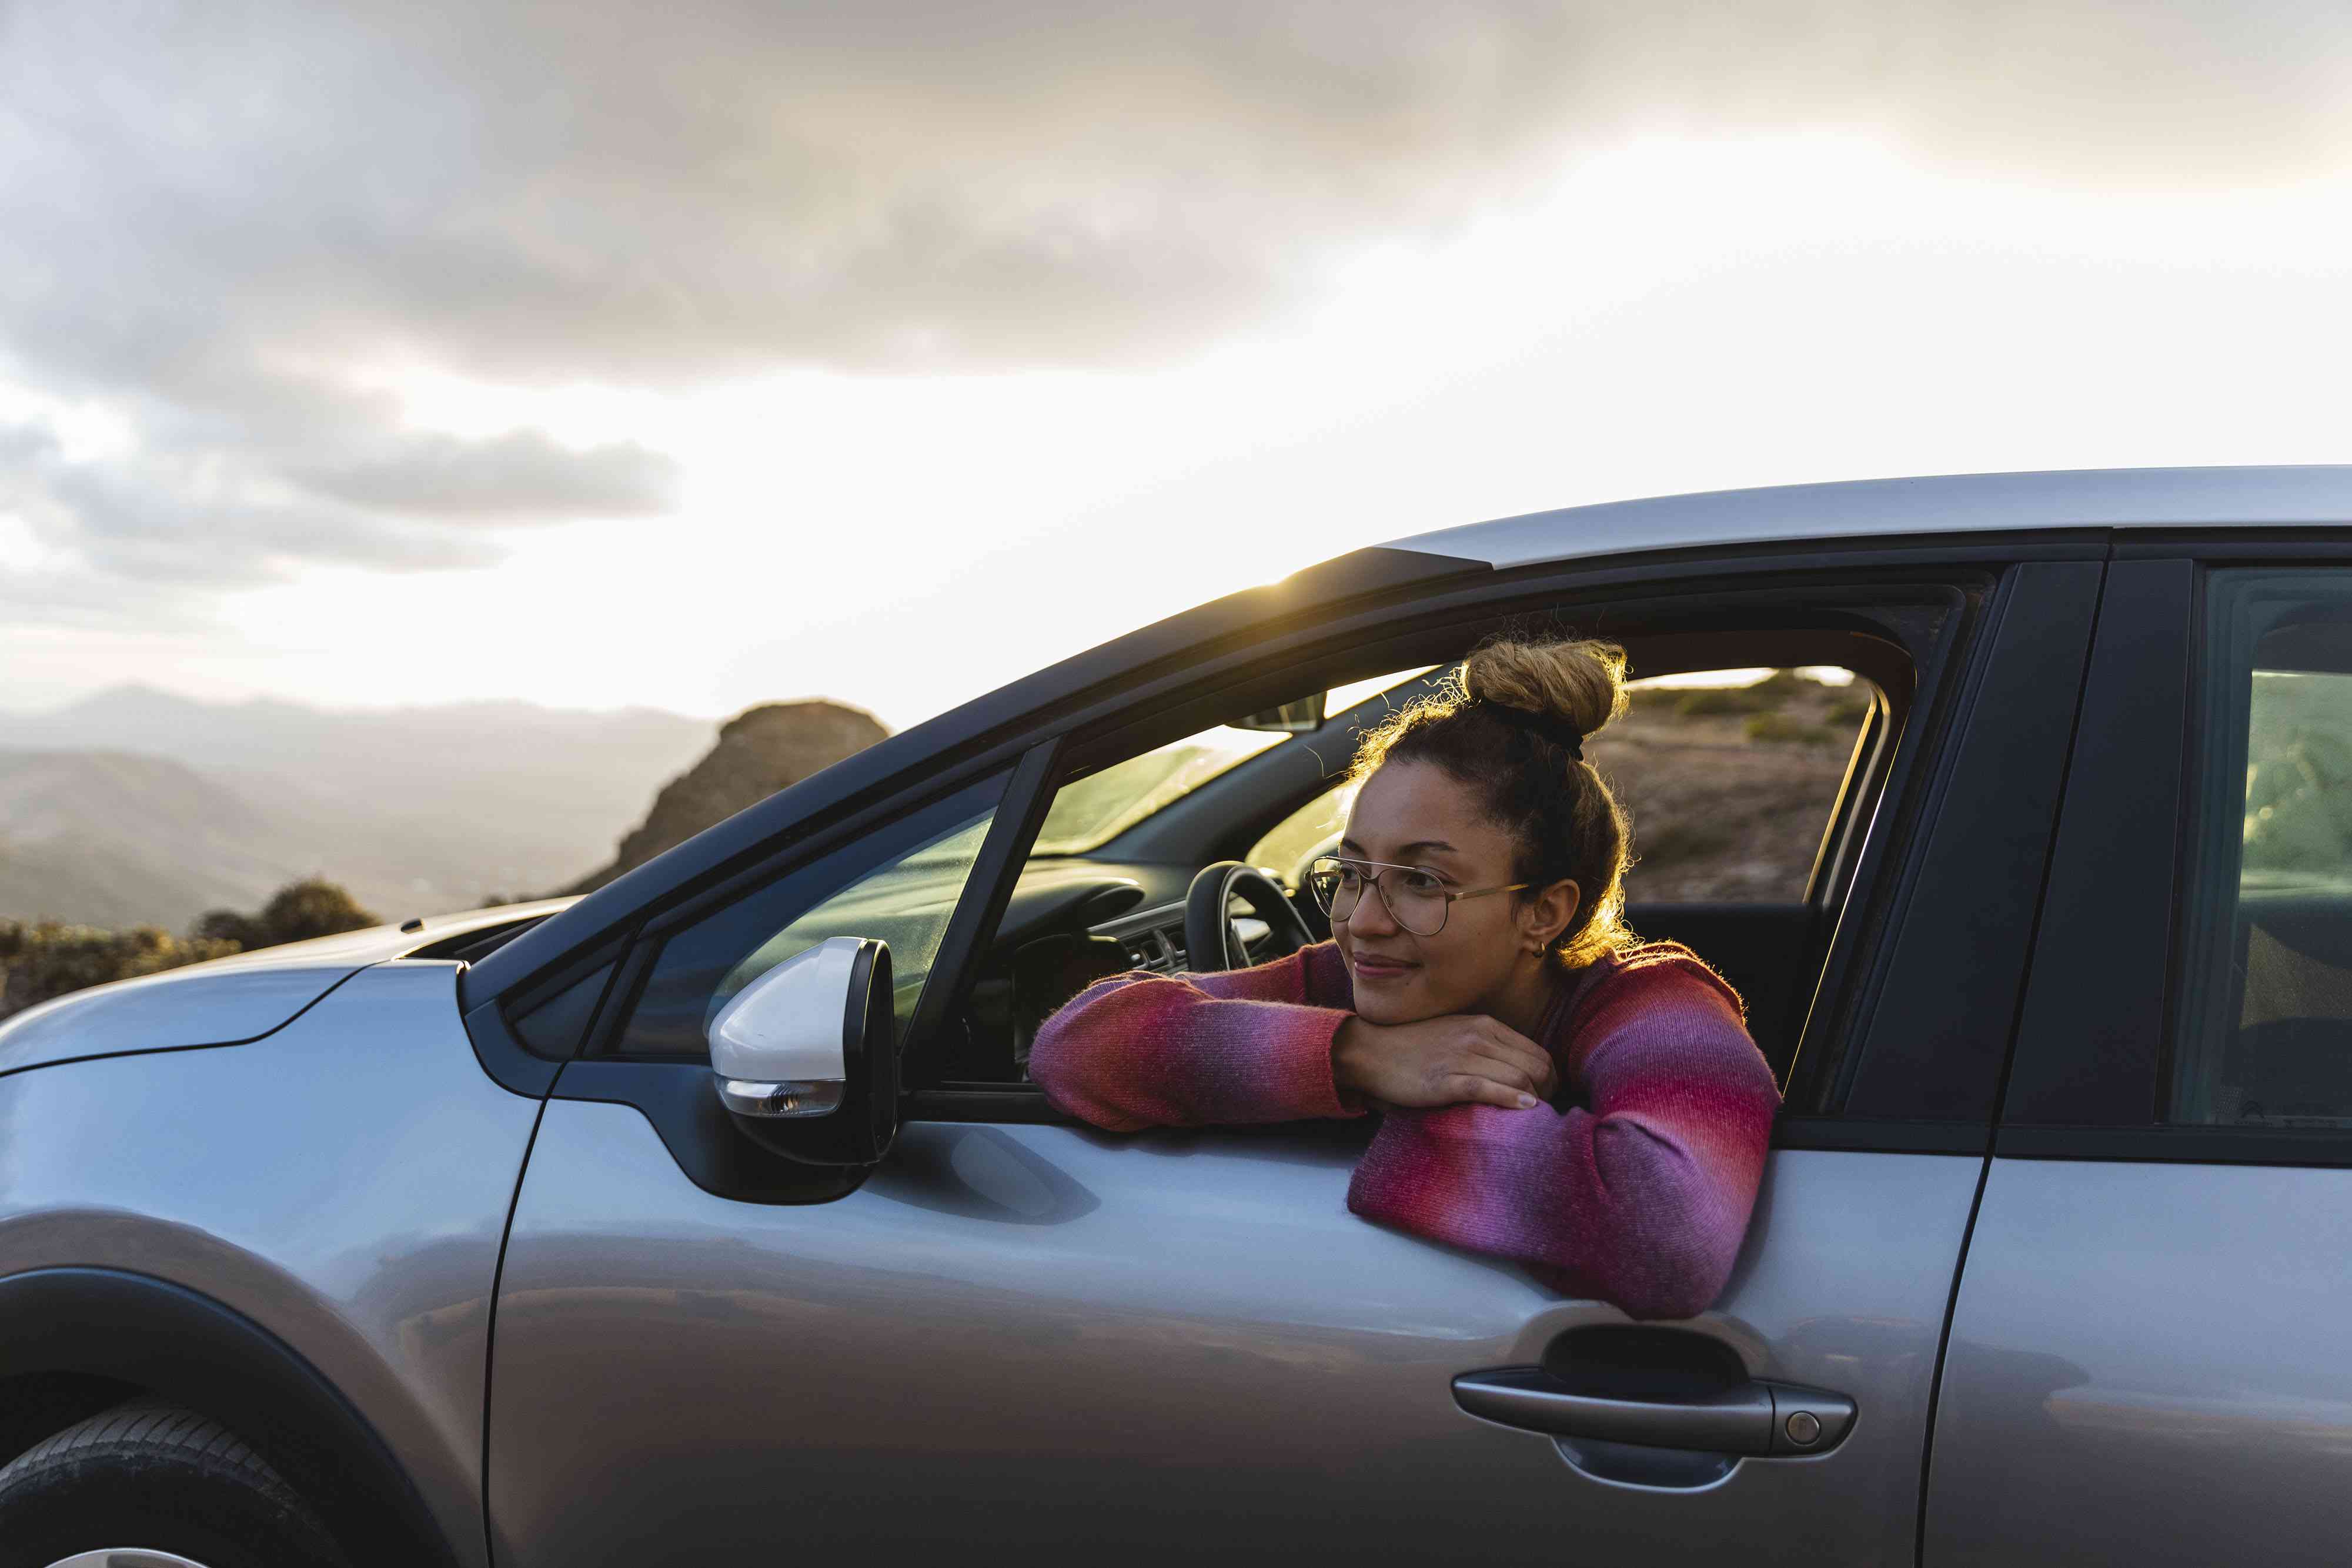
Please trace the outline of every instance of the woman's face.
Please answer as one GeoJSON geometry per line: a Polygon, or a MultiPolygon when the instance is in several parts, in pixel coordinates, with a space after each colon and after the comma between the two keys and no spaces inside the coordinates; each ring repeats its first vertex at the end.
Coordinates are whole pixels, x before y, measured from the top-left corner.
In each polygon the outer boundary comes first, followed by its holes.
{"type": "MultiPolygon", "coordinates": [[[[1347,919],[1334,921],[1333,935],[1350,968],[1357,1015],[1374,1024],[1398,1024],[1454,1013],[1492,1012],[1489,1003],[1532,966],[1540,967],[1549,940],[1564,928],[1574,909],[1574,883],[1561,883],[1553,896],[1529,904],[1522,894],[1502,894],[1452,903],[1436,936],[1417,936],[1398,925],[1384,898],[1367,884],[1347,919]]],[[[1468,789],[1432,764],[1417,760],[1383,763],[1359,789],[1339,852],[1343,857],[1426,868],[1457,894],[1513,883],[1513,845],[1507,831],[1487,819],[1468,789]]]]}

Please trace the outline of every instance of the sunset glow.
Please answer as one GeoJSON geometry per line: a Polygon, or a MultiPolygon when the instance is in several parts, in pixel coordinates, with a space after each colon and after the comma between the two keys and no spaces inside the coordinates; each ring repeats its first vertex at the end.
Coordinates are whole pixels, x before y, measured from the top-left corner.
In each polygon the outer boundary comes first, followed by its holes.
{"type": "MultiPolygon", "coordinates": [[[[267,694],[341,707],[510,695],[570,707],[644,704],[714,716],[779,696],[831,695],[904,726],[1139,623],[1359,546],[1482,517],[1646,494],[1824,479],[1990,469],[2335,460],[2343,451],[2331,371],[2352,347],[2339,280],[2352,265],[2351,183],[2330,153],[2255,172],[2063,162],[2042,167],[1975,156],[1967,140],[1893,129],[1854,122],[1675,131],[1632,123],[1523,153],[1476,194],[1318,240],[1280,304],[1180,338],[1080,352],[1050,304],[1037,308],[1034,352],[1008,327],[978,356],[918,334],[856,365],[827,350],[635,379],[465,363],[386,329],[369,351],[309,369],[392,421],[377,440],[493,444],[532,431],[551,455],[662,465],[667,499],[625,517],[509,520],[493,509],[363,549],[309,549],[329,525],[292,520],[218,583],[177,585],[148,566],[110,590],[69,511],[74,488],[0,490],[0,570],[73,588],[0,622],[6,707],[40,708],[134,676],[213,698],[267,694]]],[[[141,461],[152,415],[127,386],[47,384],[30,360],[0,382],[0,421],[46,434],[67,476],[141,461]]],[[[220,507],[273,490],[231,485],[228,455],[175,458],[155,473],[220,507]]]]}

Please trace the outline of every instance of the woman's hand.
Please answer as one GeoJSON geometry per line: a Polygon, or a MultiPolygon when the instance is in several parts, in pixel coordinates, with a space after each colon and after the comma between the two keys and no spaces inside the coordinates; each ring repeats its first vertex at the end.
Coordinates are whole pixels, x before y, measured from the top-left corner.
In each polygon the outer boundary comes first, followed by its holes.
{"type": "Polygon", "coordinates": [[[1341,1094],[1402,1107],[1434,1107],[1461,1103],[1481,1103],[1516,1109],[1530,1108],[1549,1097],[1557,1086],[1557,1071],[1548,1053],[1529,1039],[1485,1015],[1447,1015],[1401,1025],[1376,1025],[1352,1016],[1339,1028],[1332,1049],[1334,1081],[1341,1094]]]}

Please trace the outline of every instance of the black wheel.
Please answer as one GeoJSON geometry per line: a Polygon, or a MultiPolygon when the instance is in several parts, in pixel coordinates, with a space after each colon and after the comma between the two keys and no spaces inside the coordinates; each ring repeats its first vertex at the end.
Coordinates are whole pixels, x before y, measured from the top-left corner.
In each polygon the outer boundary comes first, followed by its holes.
{"type": "Polygon", "coordinates": [[[101,1413],[44,1440],[0,1469],[0,1568],[344,1568],[346,1561],[308,1506],[252,1448],[210,1419],[179,1406],[139,1399],[101,1413]]]}

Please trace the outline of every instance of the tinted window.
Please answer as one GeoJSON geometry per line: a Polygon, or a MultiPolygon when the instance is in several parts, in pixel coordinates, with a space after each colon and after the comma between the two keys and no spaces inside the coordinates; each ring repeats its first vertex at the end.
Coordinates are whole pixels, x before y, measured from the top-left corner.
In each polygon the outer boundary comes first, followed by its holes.
{"type": "Polygon", "coordinates": [[[664,940],[614,1050],[628,1054],[698,1056],[707,1050],[705,1027],[720,1006],[758,975],[836,934],[882,939],[890,948],[898,1028],[908,1022],[1005,786],[1002,774],[874,831],[679,928],[664,940]]]}
{"type": "Polygon", "coordinates": [[[2179,1123],[2234,1125],[2352,1125],[2352,580],[2333,573],[2216,572],[2208,580],[2195,821],[2169,1116],[2179,1123]]]}

